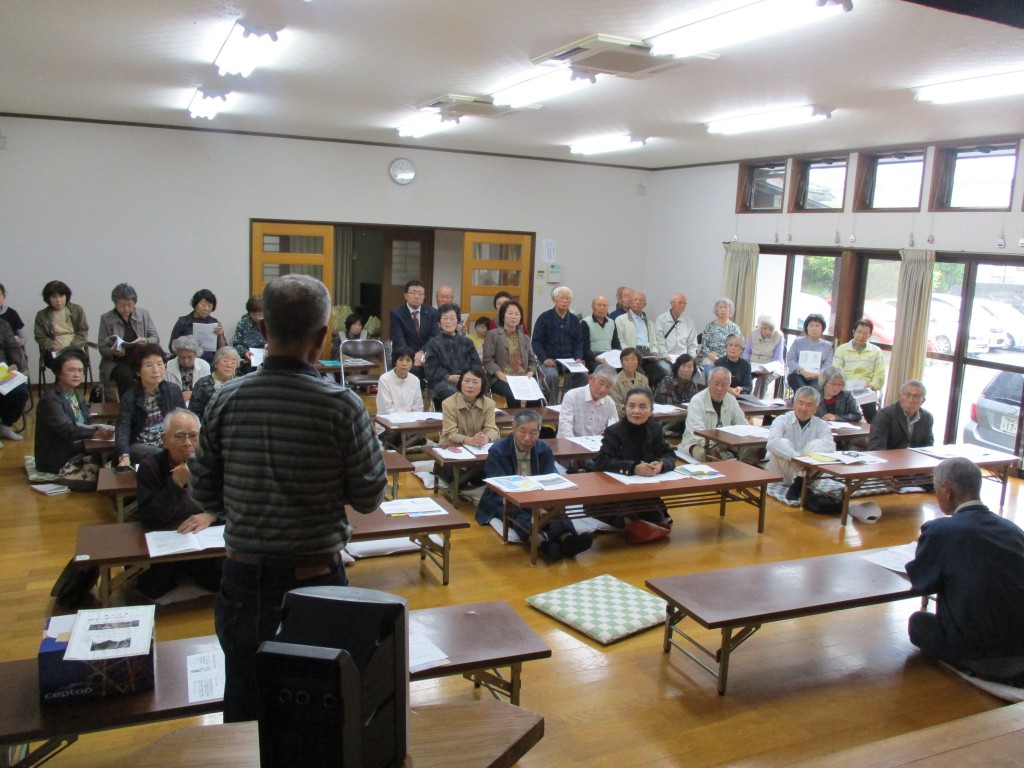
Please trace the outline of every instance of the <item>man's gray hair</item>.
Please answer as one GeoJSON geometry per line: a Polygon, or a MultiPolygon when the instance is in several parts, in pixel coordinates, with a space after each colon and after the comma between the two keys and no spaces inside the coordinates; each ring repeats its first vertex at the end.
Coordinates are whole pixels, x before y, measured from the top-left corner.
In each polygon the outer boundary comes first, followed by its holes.
{"type": "Polygon", "coordinates": [[[542,425],[542,419],[540,414],[536,411],[528,409],[524,409],[517,412],[513,419],[513,430],[517,429],[522,425],[528,422],[533,423],[539,430],[542,425]]]}
{"type": "Polygon", "coordinates": [[[935,487],[944,484],[951,486],[960,495],[967,496],[971,499],[979,499],[981,490],[982,474],[979,468],[970,460],[962,457],[957,457],[944,460],[934,469],[933,480],[935,487]]]}
{"type": "Polygon", "coordinates": [[[111,300],[115,303],[120,300],[125,300],[137,303],[138,299],[137,293],[133,287],[126,283],[121,283],[114,287],[111,294],[111,300]]]}
{"type": "Polygon", "coordinates": [[[823,370],[820,380],[822,385],[826,384],[835,379],[842,381],[845,387],[846,381],[846,377],[843,370],[835,366],[829,366],[823,370]]]}
{"type": "Polygon", "coordinates": [[[556,298],[559,293],[563,292],[567,292],[571,300],[573,296],[572,290],[568,286],[560,285],[553,288],[550,294],[552,299],[556,298]]]}
{"type": "Polygon", "coordinates": [[[184,350],[190,351],[197,355],[201,354],[202,350],[201,346],[194,336],[179,336],[171,345],[173,352],[177,353],[184,350]]]}
{"type": "Polygon", "coordinates": [[[717,376],[724,376],[729,379],[731,384],[732,375],[729,370],[722,366],[713,366],[708,376],[708,383],[717,376]]]}
{"type": "Polygon", "coordinates": [[[592,375],[592,378],[598,378],[607,380],[614,383],[617,377],[617,372],[612,366],[605,364],[597,365],[592,375]]]}
{"type": "Polygon", "coordinates": [[[923,382],[919,380],[910,379],[906,381],[902,384],[900,388],[900,392],[902,392],[904,388],[909,387],[907,386],[920,388],[923,396],[927,396],[926,388],[923,382]]]}
{"type": "Polygon", "coordinates": [[[322,282],[307,275],[289,274],[272,280],[265,286],[263,294],[264,318],[268,334],[278,341],[287,344],[308,340],[328,325],[331,309],[330,293],[322,282]]]}
{"type": "Polygon", "coordinates": [[[821,395],[818,390],[810,386],[802,386],[794,393],[794,404],[798,398],[809,397],[813,398],[816,406],[820,404],[821,400],[821,395]]]}
{"type": "Polygon", "coordinates": [[[176,416],[183,415],[190,417],[194,422],[197,429],[201,427],[201,421],[198,415],[187,409],[178,407],[171,410],[165,417],[163,421],[163,434],[170,434],[172,421],[176,416]]]}
{"type": "Polygon", "coordinates": [[[212,364],[215,368],[221,359],[222,359],[227,355],[234,355],[240,362],[240,357],[236,349],[233,346],[227,345],[219,348],[215,353],[212,364]]]}

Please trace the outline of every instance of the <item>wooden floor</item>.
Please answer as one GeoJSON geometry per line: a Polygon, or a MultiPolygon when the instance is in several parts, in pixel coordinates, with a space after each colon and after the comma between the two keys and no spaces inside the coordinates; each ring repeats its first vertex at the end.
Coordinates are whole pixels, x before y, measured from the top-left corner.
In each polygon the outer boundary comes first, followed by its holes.
{"type": "MultiPolygon", "coordinates": [[[[546,736],[520,764],[526,766],[779,766],[1002,706],[1000,702],[918,655],[906,638],[906,622],[916,603],[911,601],[768,625],[733,655],[727,697],[717,696],[714,679],[680,655],[662,653],[658,628],[605,648],[577,635],[527,606],[525,597],[607,572],[642,588],[645,578],[905,543],[915,539],[921,523],[940,514],[930,495],[883,497],[881,522],[872,526],[854,523],[842,530],[835,518],[822,518],[769,501],[766,533],[757,535],[755,509],[732,507],[723,522],[711,506],[677,512],[671,540],[633,548],[615,535],[600,536],[592,549],[573,560],[530,568],[524,547],[503,544],[491,530],[475,526],[455,533],[451,586],[441,587],[434,569],[407,555],[358,562],[349,572],[352,584],[402,594],[414,609],[501,598],[508,600],[553,649],[553,658],[525,666],[522,705],[545,716],[546,736]]],[[[33,657],[45,619],[55,610],[48,591],[71,554],[78,525],[114,521],[111,503],[94,495],[76,493],[50,499],[28,490],[22,459],[32,448],[31,437],[20,443],[5,441],[0,457],[0,660],[33,657]]],[[[54,768],[103,766],[173,729],[220,720],[214,716],[87,736],[48,764],[54,768]]],[[[158,609],[157,632],[160,641],[213,633],[212,598],[158,609]]],[[[467,701],[482,694],[459,677],[413,684],[412,702],[467,701]]],[[[1005,514],[1024,519],[1024,485],[1012,481],[1005,514]]],[[[418,479],[405,477],[402,495],[423,493],[418,479]]],[[[998,503],[998,486],[986,482],[983,497],[992,507],[998,503]]],[[[460,507],[471,521],[471,506],[460,507]]]]}

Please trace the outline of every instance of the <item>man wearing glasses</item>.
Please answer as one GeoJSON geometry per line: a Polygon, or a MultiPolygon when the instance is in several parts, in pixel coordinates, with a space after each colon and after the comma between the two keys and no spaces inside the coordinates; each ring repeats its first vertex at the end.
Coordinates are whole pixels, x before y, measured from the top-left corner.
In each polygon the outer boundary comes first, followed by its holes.
{"type": "Polygon", "coordinates": [[[926,391],[923,382],[916,380],[909,380],[901,386],[898,401],[878,411],[872,422],[868,450],[902,449],[931,446],[934,444],[932,415],[921,407],[925,400],[926,391]]]}
{"type": "MultiPolygon", "coordinates": [[[[137,470],[138,504],[138,518],[147,530],[176,528],[181,533],[197,532],[220,521],[214,516],[203,511],[189,495],[190,472],[186,462],[194,453],[198,443],[200,423],[196,414],[178,407],[165,417],[162,436],[163,450],[142,460],[137,470]]],[[[222,558],[191,560],[152,566],[140,576],[136,583],[137,590],[147,598],[155,600],[174,588],[180,576],[189,576],[200,586],[212,592],[219,591],[222,558]]]]}

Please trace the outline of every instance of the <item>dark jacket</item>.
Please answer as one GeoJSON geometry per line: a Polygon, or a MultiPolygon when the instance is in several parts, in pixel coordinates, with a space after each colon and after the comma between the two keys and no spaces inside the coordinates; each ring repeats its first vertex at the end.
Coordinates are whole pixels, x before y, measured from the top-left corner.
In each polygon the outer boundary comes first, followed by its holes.
{"type": "Polygon", "coordinates": [[[541,363],[548,359],[583,359],[583,338],[580,319],[570,311],[561,319],[555,309],[551,308],[540,314],[534,326],[532,340],[534,352],[541,363]]]}
{"type": "Polygon", "coordinates": [[[159,529],[179,526],[187,517],[204,511],[192,499],[186,488],[182,488],[172,480],[171,465],[168,451],[164,450],[157,454],[146,458],[140,462],[137,472],[138,516],[142,525],[148,529],[159,529]]]}
{"type": "Polygon", "coordinates": [[[451,336],[442,333],[429,341],[424,350],[424,366],[428,385],[433,393],[437,386],[445,382],[448,376],[462,373],[472,367],[482,367],[479,355],[471,339],[464,335],[457,333],[451,336]]]}
{"type": "MultiPolygon", "coordinates": [[[[516,458],[514,438],[511,434],[494,443],[489,452],[485,467],[485,477],[501,477],[519,474],[516,458]]],[[[502,514],[503,498],[487,485],[477,508],[475,518],[478,524],[485,525],[492,519],[502,514]]],[[[531,451],[531,475],[551,474],[556,472],[554,457],[551,448],[544,441],[538,441],[531,451]]]]}
{"type": "Polygon", "coordinates": [[[633,476],[636,465],[641,462],[662,461],[662,472],[672,471],[675,467],[675,454],[664,438],[661,425],[651,417],[644,426],[645,432],[642,449],[638,456],[628,435],[629,420],[623,419],[606,428],[603,434],[601,447],[597,456],[590,465],[593,470],[611,472],[633,476]]]}
{"type": "MultiPolygon", "coordinates": [[[[135,442],[145,426],[147,415],[144,404],[146,396],[141,385],[137,384],[122,396],[115,434],[116,455],[120,457],[128,454],[130,445],[135,442]]],[[[163,380],[158,386],[158,396],[160,411],[165,417],[173,408],[186,408],[181,390],[177,385],[163,380]]]]}
{"type": "Polygon", "coordinates": [[[752,390],[752,369],[749,361],[741,358],[734,362],[730,360],[724,355],[720,355],[715,363],[715,367],[722,367],[729,371],[731,376],[730,388],[741,387],[741,394],[750,394],[752,390]]]}
{"type": "MultiPolygon", "coordinates": [[[[93,436],[94,430],[81,425],[75,421],[73,409],[67,399],[55,388],[40,400],[37,408],[35,430],[35,453],[36,469],[42,472],[56,473],[71,459],[84,453],[84,440],[93,436]]],[[[79,400],[86,425],[91,423],[86,400],[80,395],[79,400]]]]}
{"type": "Polygon", "coordinates": [[[837,421],[856,423],[863,421],[861,409],[852,393],[848,390],[844,389],[838,393],[835,403],[831,407],[827,406],[823,396],[816,414],[819,418],[829,413],[835,415],[837,421]]]}
{"type": "MultiPolygon", "coordinates": [[[[173,350],[173,345],[178,337],[194,335],[194,324],[216,325],[221,323],[214,316],[210,315],[203,319],[197,318],[193,312],[186,315],[179,317],[172,329],[168,344],[168,349],[173,350]]],[[[203,351],[200,356],[209,363],[212,363],[215,352],[207,351],[203,351]]],[[[218,339],[218,347],[221,343],[218,339]]]]}
{"type": "Polygon", "coordinates": [[[390,336],[394,350],[404,346],[420,352],[430,339],[440,334],[439,317],[438,310],[426,304],[420,307],[419,314],[419,334],[415,331],[407,304],[403,302],[399,307],[391,310],[389,314],[390,326],[390,336]]]}
{"type": "Polygon", "coordinates": [[[919,410],[920,418],[911,430],[901,404],[896,402],[879,410],[872,421],[868,449],[873,450],[900,449],[931,446],[934,444],[932,415],[923,409],[919,410]]]}

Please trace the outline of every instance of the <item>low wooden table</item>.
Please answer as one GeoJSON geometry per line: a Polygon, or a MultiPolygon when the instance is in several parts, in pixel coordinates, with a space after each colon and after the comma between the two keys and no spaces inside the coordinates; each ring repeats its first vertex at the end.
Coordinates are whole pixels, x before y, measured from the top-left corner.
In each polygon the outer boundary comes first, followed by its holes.
{"type": "MultiPolygon", "coordinates": [[[[407,452],[409,439],[415,436],[436,433],[440,433],[442,425],[441,419],[434,418],[411,422],[399,423],[393,423],[385,416],[374,416],[375,422],[398,435],[400,440],[400,451],[404,456],[407,452]]],[[[557,410],[544,407],[527,409],[515,408],[499,409],[495,416],[496,424],[499,430],[511,428],[516,413],[521,410],[533,410],[541,415],[542,423],[548,425],[557,425],[559,414],[557,410]]]]}
{"type": "MultiPolygon", "coordinates": [[[[520,760],[544,735],[544,722],[541,716],[503,703],[486,701],[469,704],[437,704],[411,708],[408,753],[404,768],[509,768],[520,760]]],[[[112,768],[192,768],[198,765],[214,765],[220,768],[259,768],[259,740],[256,722],[245,722],[184,729],[162,737],[123,761],[112,764],[112,768]]]]}
{"type": "Polygon", "coordinates": [[[668,602],[662,650],[667,653],[675,647],[718,679],[718,693],[725,695],[731,653],[766,623],[916,597],[908,579],[862,558],[861,551],[696,573],[646,580],[647,587],[668,602]],[[688,616],[706,629],[721,629],[721,645],[717,650],[707,648],[677,626],[688,616]],[[674,639],[677,634],[717,663],[717,670],[674,639]]]}
{"type": "MultiPolygon", "coordinates": [[[[40,707],[36,659],[0,663],[0,683],[8,701],[0,718],[0,744],[13,745],[44,741],[21,766],[35,765],[74,742],[78,734],[222,711],[222,699],[189,703],[185,670],[187,656],[219,648],[217,636],[209,636],[157,643],[156,664],[157,685],[153,692],[40,707]]],[[[448,659],[410,671],[410,680],[417,681],[462,674],[477,686],[485,686],[495,695],[507,696],[512,704],[519,705],[522,663],[552,656],[550,649],[505,600],[409,611],[409,632],[423,634],[448,655],[448,659]],[[496,669],[508,666],[510,673],[507,679],[496,669]]]]}
{"type": "Polygon", "coordinates": [[[794,763],[790,768],[917,768],[991,768],[995,766],[1019,766],[1024,749],[1024,703],[1018,703],[831,754],[794,763]]]}
{"type": "MultiPolygon", "coordinates": [[[[75,563],[82,567],[96,566],[100,569],[99,594],[102,605],[109,606],[114,591],[149,568],[151,564],[224,556],[224,550],[218,548],[154,558],[150,557],[143,528],[139,522],[84,526],[79,528],[75,553],[75,563]],[[114,570],[120,568],[122,572],[114,574],[114,570]]],[[[407,537],[419,546],[421,562],[428,558],[441,570],[443,585],[450,583],[451,530],[469,528],[469,522],[443,500],[438,500],[447,514],[424,517],[388,516],[379,508],[366,516],[348,509],[348,518],[353,529],[352,542],[407,537]],[[430,538],[439,534],[443,541],[439,545],[430,538]]]]}
{"type": "Polygon", "coordinates": [[[781,480],[779,475],[735,461],[713,463],[712,466],[724,475],[713,480],[696,480],[677,475],[678,479],[649,484],[627,485],[602,473],[575,474],[568,477],[578,487],[562,490],[514,491],[492,488],[506,500],[503,512],[503,536],[507,541],[509,524],[509,506],[531,510],[532,522],[529,533],[531,565],[536,565],[541,531],[553,520],[586,516],[606,517],[624,513],[623,504],[661,498],[669,508],[695,506],[718,502],[721,515],[724,519],[727,502],[739,502],[751,505],[758,509],[758,533],[764,533],[767,484],[781,480]]]}
{"type": "MultiPolygon", "coordinates": [[[[486,463],[487,456],[470,454],[464,459],[452,459],[444,458],[440,453],[441,448],[429,447],[424,450],[426,455],[431,458],[441,467],[451,467],[453,475],[452,480],[449,486],[449,499],[453,505],[458,505],[460,483],[462,471],[486,463]]],[[[555,459],[559,461],[569,461],[589,458],[596,456],[597,452],[588,449],[568,439],[562,438],[545,438],[544,442],[551,447],[555,459]]],[[[438,485],[435,481],[434,494],[438,493],[438,485]]]]}
{"type": "MultiPolygon", "coordinates": [[[[860,452],[865,455],[876,456],[885,460],[883,464],[812,464],[795,457],[794,462],[806,471],[801,496],[801,507],[805,506],[807,491],[815,479],[822,476],[828,476],[843,483],[844,487],[840,526],[846,526],[848,518],[849,502],[853,494],[868,482],[880,479],[887,479],[895,483],[908,481],[913,484],[931,481],[933,470],[943,460],[912,449],[895,449],[882,451],[860,452]]],[[[1008,469],[1020,460],[1016,455],[992,451],[972,451],[969,457],[980,468],[989,472],[991,477],[1001,483],[1000,511],[1003,507],[1006,493],[1008,469]]]]}
{"type": "MultiPolygon", "coordinates": [[[[768,437],[737,435],[722,429],[706,429],[704,430],[695,430],[694,434],[705,439],[705,450],[709,454],[720,446],[735,452],[744,448],[759,448],[767,445],[768,437]]],[[[870,425],[862,422],[854,425],[853,429],[832,430],[832,436],[837,446],[854,439],[867,437],[870,433],[870,425]]]]}
{"type": "Polygon", "coordinates": [[[108,402],[89,403],[89,415],[92,420],[102,422],[112,422],[116,420],[119,414],[120,404],[108,402]]]}
{"type": "Polygon", "coordinates": [[[134,471],[119,472],[109,467],[100,467],[98,478],[97,492],[110,498],[114,506],[117,522],[122,523],[125,519],[125,508],[129,500],[137,495],[137,478],[134,471]]]}

